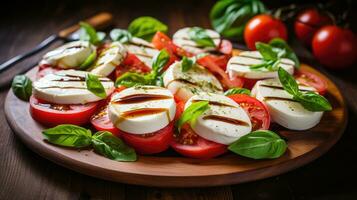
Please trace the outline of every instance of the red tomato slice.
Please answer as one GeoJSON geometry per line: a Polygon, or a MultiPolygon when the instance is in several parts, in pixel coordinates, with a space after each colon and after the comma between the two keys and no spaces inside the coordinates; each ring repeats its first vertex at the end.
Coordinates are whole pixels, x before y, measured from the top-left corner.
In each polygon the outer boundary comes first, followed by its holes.
{"type": "Polygon", "coordinates": [[[134,148],[138,153],[143,154],[150,154],[159,153],[165,151],[169,146],[173,138],[173,130],[174,124],[172,121],[170,124],[163,128],[155,132],[147,134],[141,135],[136,134],[132,134],[121,131],[121,136],[127,144],[134,148]]]}
{"type": "Polygon", "coordinates": [[[297,81],[302,84],[307,86],[314,87],[317,91],[319,94],[323,95],[326,93],[327,89],[327,82],[322,78],[315,74],[311,72],[306,71],[306,70],[301,69],[297,71],[296,72],[295,77],[297,81]]]}
{"type": "Polygon", "coordinates": [[[52,74],[56,72],[61,70],[62,69],[51,67],[50,65],[46,65],[47,64],[43,65],[40,65],[38,69],[38,71],[36,75],[36,79],[39,79],[45,76],[45,75],[52,74]]]}
{"type": "Polygon", "coordinates": [[[184,110],[185,102],[176,97],[174,97],[176,104],[176,110],[175,119],[179,119],[179,118],[183,112],[184,110]]]}
{"type": "Polygon", "coordinates": [[[191,128],[188,124],[185,124],[182,128],[180,134],[178,138],[174,138],[173,143],[172,141],[171,146],[175,151],[184,156],[190,157],[192,158],[207,159],[211,158],[216,157],[223,154],[227,151],[227,146],[222,144],[216,143],[205,139],[197,135],[191,128]]]}
{"type": "Polygon", "coordinates": [[[259,79],[250,79],[244,78],[244,88],[251,89],[253,88],[257,81],[259,81],[259,79]]]}
{"type": "Polygon", "coordinates": [[[236,94],[227,96],[239,104],[248,114],[251,120],[252,124],[252,131],[259,130],[259,129],[268,130],[270,125],[270,115],[266,106],[261,102],[255,98],[249,96],[244,94],[236,94]]]}
{"type": "Polygon", "coordinates": [[[77,104],[61,105],[57,104],[53,104],[37,98],[31,95],[30,100],[30,112],[33,119],[46,126],[50,127],[55,126],[61,124],[68,124],[81,125],[85,124],[89,122],[91,116],[93,115],[97,108],[99,103],[98,102],[88,103],[83,105],[77,104]]]}
{"type": "Polygon", "coordinates": [[[108,131],[112,133],[118,137],[120,137],[120,130],[116,128],[112,122],[110,121],[108,113],[108,107],[107,105],[102,107],[91,117],[90,121],[94,128],[99,131],[108,131]]]}
{"type": "Polygon", "coordinates": [[[219,52],[220,52],[227,55],[231,55],[232,53],[233,47],[232,43],[228,40],[222,40],[220,45],[219,48],[219,52]]]}
{"type": "Polygon", "coordinates": [[[244,83],[242,79],[238,77],[231,79],[229,78],[227,73],[225,73],[225,71],[215,63],[214,58],[213,60],[211,56],[205,56],[197,60],[197,63],[207,68],[210,72],[216,76],[218,80],[222,83],[224,88],[226,89],[234,87],[242,87],[244,83]]]}
{"type": "Polygon", "coordinates": [[[115,72],[117,78],[126,72],[131,72],[146,73],[151,71],[151,68],[147,66],[134,54],[128,53],[126,57],[122,63],[118,66],[117,65],[115,72]]]}
{"type": "Polygon", "coordinates": [[[152,40],[152,43],[155,47],[156,48],[160,50],[165,48],[166,49],[170,52],[181,57],[183,56],[190,57],[194,55],[192,54],[187,52],[173,43],[171,39],[165,34],[161,32],[156,32],[152,40]]]}

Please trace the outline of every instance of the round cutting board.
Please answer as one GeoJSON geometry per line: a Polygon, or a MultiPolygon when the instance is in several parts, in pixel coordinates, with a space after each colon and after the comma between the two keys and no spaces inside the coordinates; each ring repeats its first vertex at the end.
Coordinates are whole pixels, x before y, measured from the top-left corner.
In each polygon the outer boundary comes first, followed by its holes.
{"type": "MultiPolygon", "coordinates": [[[[33,120],[30,115],[28,102],[20,101],[10,90],[7,96],[5,104],[5,114],[10,125],[19,138],[31,149],[42,156],[58,164],[84,174],[108,180],[126,183],[150,186],[169,187],[198,187],[234,184],[261,179],[281,174],[301,166],[310,162],[322,155],[336,143],[343,133],[345,128],[347,115],[345,103],[341,94],[336,85],[326,77],[307,65],[302,64],[302,68],[314,72],[327,80],[328,86],[328,92],[326,96],[333,106],[333,111],[325,113],[320,123],[315,127],[306,131],[293,131],[274,125],[274,130],[278,131],[287,141],[288,145],[288,150],[283,156],[277,159],[269,160],[255,160],[245,158],[229,153],[214,159],[202,160],[186,158],[180,156],[171,150],[162,154],[150,156],[139,156],[138,162],[119,162],[111,160],[97,154],[90,150],[83,150],[79,151],[52,145],[44,141],[41,131],[45,128],[33,120]]],[[[37,68],[34,68],[26,74],[30,77],[34,79],[37,68]]]]}

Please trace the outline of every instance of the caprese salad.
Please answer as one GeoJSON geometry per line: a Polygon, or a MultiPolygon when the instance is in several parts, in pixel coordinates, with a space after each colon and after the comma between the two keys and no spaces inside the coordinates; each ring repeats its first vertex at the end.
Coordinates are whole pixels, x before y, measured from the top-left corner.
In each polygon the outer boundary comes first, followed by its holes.
{"type": "Polygon", "coordinates": [[[138,154],[156,154],[171,148],[183,156],[202,159],[217,157],[229,151],[253,159],[269,159],[281,157],[287,149],[287,142],[278,134],[269,129],[272,122],[291,130],[307,130],[318,124],[324,112],[333,109],[327,99],[323,97],[327,90],[327,83],[317,75],[300,69],[294,53],[283,40],[275,39],[269,43],[256,43],[256,51],[245,51],[236,55],[232,55],[232,44],[215,31],[198,27],[186,27],[179,30],[171,38],[164,33],[168,29],[162,22],[150,17],[143,17],[133,21],[127,30],[115,29],[110,32],[110,38],[105,39],[88,24],[82,23],[81,40],[70,42],[45,54],[39,64],[37,79],[32,82],[28,77],[21,75],[15,77],[12,86],[14,94],[23,100],[29,100],[29,107],[32,118],[47,127],[43,134],[48,142],[61,146],[76,148],[92,147],[98,153],[116,161],[135,161],[138,154]],[[98,132],[92,134],[93,129],[98,132]]]}

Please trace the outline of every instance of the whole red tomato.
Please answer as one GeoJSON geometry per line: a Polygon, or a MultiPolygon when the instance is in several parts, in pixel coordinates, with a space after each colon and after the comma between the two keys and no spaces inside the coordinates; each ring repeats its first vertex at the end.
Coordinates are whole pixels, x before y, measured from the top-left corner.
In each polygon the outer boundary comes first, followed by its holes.
{"type": "Polygon", "coordinates": [[[257,49],[255,47],[255,43],[259,41],[259,42],[263,42],[268,43],[271,39],[276,38],[278,37],[282,39],[287,40],[287,31],[286,27],[282,21],[271,16],[266,14],[261,14],[263,15],[258,15],[252,18],[247,24],[244,31],[244,36],[245,42],[249,49],[253,50],[257,49]]]}
{"type": "Polygon", "coordinates": [[[295,33],[298,39],[304,43],[305,45],[310,46],[311,44],[312,39],[314,35],[318,30],[320,28],[326,25],[334,24],[331,18],[325,13],[321,12],[318,10],[314,8],[310,8],[303,11],[298,15],[295,21],[294,25],[295,33]]]}
{"type": "Polygon", "coordinates": [[[357,53],[356,40],[354,33],[347,29],[340,28],[339,26],[326,26],[322,28],[314,35],[312,43],[312,48],[314,56],[316,57],[318,61],[327,67],[333,69],[339,69],[347,67],[353,64],[356,60],[357,53]]]}

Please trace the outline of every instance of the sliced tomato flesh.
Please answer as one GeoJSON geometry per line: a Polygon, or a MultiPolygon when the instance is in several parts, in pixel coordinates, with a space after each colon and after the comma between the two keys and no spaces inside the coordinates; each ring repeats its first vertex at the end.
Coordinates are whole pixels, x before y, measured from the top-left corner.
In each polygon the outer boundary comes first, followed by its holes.
{"type": "Polygon", "coordinates": [[[152,43],[155,47],[156,48],[160,50],[163,49],[167,49],[170,53],[180,57],[187,56],[185,57],[190,57],[194,55],[188,52],[187,52],[173,43],[171,39],[165,34],[161,32],[156,32],[152,40],[152,43]]]}
{"type": "Polygon", "coordinates": [[[108,106],[106,105],[102,107],[91,117],[90,121],[93,127],[98,131],[108,131],[115,135],[115,136],[120,137],[120,130],[114,126],[114,125],[109,118],[108,111],[108,106]]]}
{"type": "Polygon", "coordinates": [[[268,130],[270,126],[270,115],[266,105],[255,98],[244,94],[236,94],[227,96],[239,104],[247,113],[250,118],[252,125],[252,131],[263,129],[264,130],[268,130]]]}
{"type": "Polygon", "coordinates": [[[50,127],[62,124],[67,124],[82,125],[86,124],[90,121],[90,117],[93,115],[97,108],[99,103],[98,102],[83,104],[85,105],[77,104],[70,104],[66,105],[56,104],[50,103],[32,96],[30,98],[30,113],[33,119],[46,126],[50,127]]]}
{"type": "Polygon", "coordinates": [[[171,146],[175,151],[184,156],[194,158],[203,159],[207,159],[216,157],[223,154],[227,151],[227,147],[228,146],[211,141],[205,139],[196,134],[188,124],[185,124],[182,128],[180,134],[176,135],[174,139],[171,144],[171,146]]]}
{"type": "Polygon", "coordinates": [[[116,77],[119,77],[126,72],[132,72],[143,73],[147,73],[151,71],[151,68],[147,66],[134,54],[128,53],[126,57],[120,65],[116,67],[115,73],[116,77]]]}
{"type": "Polygon", "coordinates": [[[326,93],[327,89],[327,83],[324,79],[313,73],[302,69],[295,71],[295,77],[297,81],[301,84],[315,88],[318,93],[322,95],[323,95],[326,93]]]}
{"type": "Polygon", "coordinates": [[[168,149],[173,138],[173,130],[174,124],[172,121],[170,124],[163,128],[155,132],[146,134],[134,134],[121,131],[121,136],[127,144],[134,148],[139,154],[143,154],[144,155],[149,154],[153,154],[162,152],[168,149]]]}

